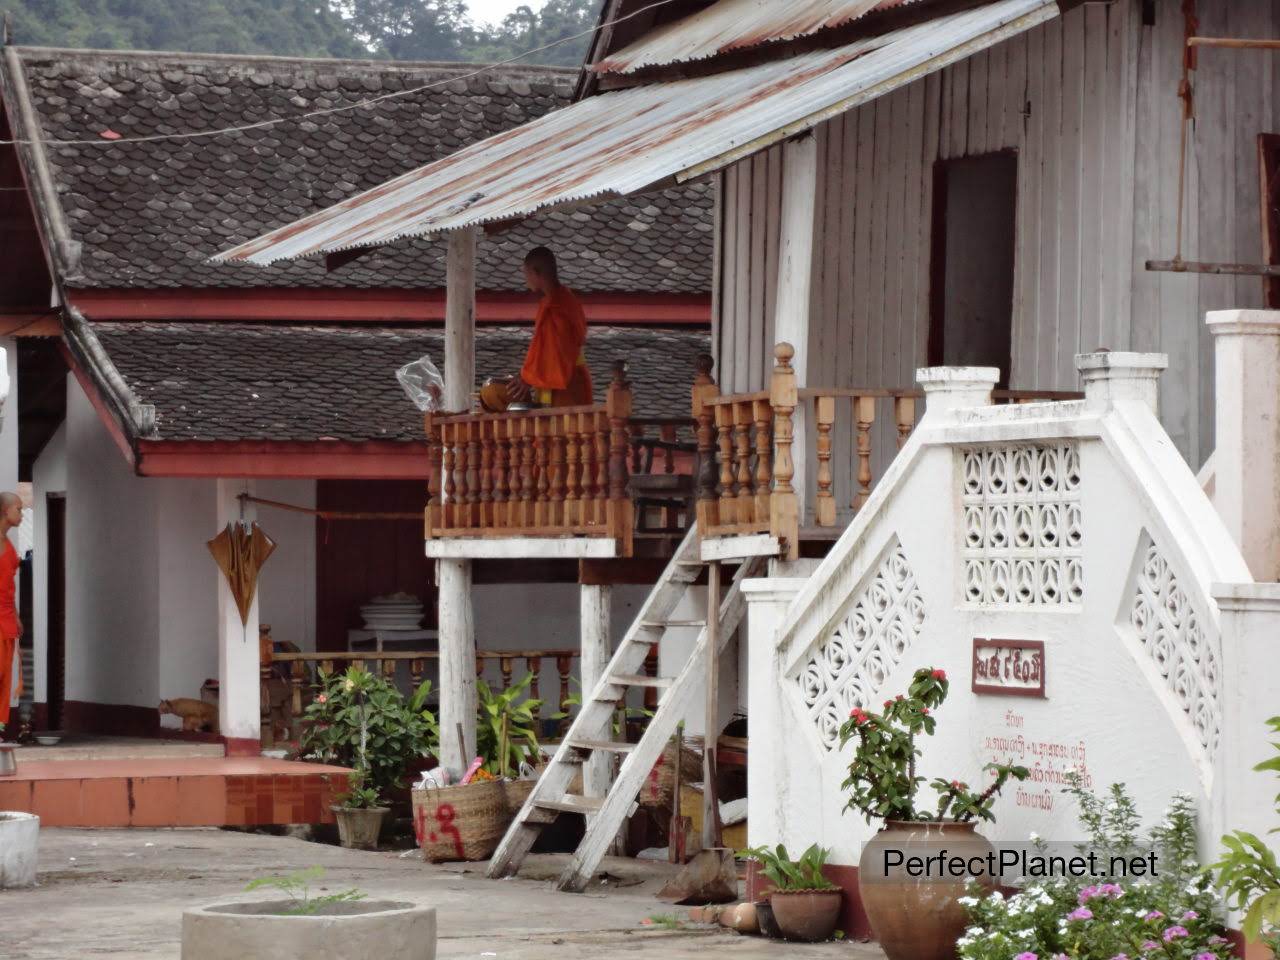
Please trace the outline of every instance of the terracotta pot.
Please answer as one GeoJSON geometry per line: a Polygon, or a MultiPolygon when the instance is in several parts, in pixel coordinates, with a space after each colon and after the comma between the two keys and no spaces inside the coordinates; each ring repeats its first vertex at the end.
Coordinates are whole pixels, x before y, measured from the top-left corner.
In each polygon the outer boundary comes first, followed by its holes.
{"type": "Polygon", "coordinates": [[[375,850],[389,809],[385,807],[377,807],[361,809],[353,809],[335,805],[331,807],[337,821],[340,842],[343,847],[354,849],[375,850]]]}
{"type": "Polygon", "coordinates": [[[769,898],[755,903],[758,924],[762,936],[773,939],[782,939],[782,933],[778,927],[769,898]]]}
{"type": "Polygon", "coordinates": [[[995,887],[990,877],[940,877],[936,868],[911,877],[903,865],[886,865],[886,852],[900,852],[905,858],[925,858],[946,852],[946,856],[985,857],[994,850],[989,842],[975,831],[974,823],[890,821],[863,849],[859,866],[859,893],[872,931],[889,960],[954,960],[956,943],[966,926],[966,911],[957,899],[965,895],[969,883],[973,878],[990,890],[995,887]]]}
{"type": "Polygon", "coordinates": [[[842,901],[842,889],[835,888],[821,891],[774,891],[770,896],[773,918],[784,939],[805,942],[816,942],[830,940],[836,928],[842,901]]]}

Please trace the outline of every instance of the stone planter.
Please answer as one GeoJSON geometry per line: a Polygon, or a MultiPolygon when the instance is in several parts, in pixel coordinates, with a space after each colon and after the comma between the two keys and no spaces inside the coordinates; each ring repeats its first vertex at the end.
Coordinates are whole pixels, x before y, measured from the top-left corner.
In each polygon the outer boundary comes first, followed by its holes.
{"type": "Polygon", "coordinates": [[[330,904],[314,915],[286,915],[279,912],[292,907],[292,900],[219,904],[187,911],[183,913],[181,959],[188,960],[350,960],[354,958],[394,957],[398,960],[434,960],[436,953],[436,909],[405,902],[379,901],[352,901],[330,904]]]}
{"type": "Polygon", "coordinates": [[[885,851],[895,850],[908,857],[933,858],[944,852],[953,856],[986,858],[993,848],[985,838],[975,832],[974,823],[890,821],[863,849],[859,866],[859,894],[874,936],[890,960],[954,960],[956,943],[966,926],[966,910],[958,903],[972,878],[992,889],[994,882],[989,876],[946,878],[909,875],[901,865],[886,870],[885,851]]]}
{"type": "Polygon", "coordinates": [[[0,889],[33,886],[36,879],[39,827],[40,821],[38,816],[22,812],[0,812],[0,889]]]}
{"type": "Polygon", "coordinates": [[[0,743],[0,776],[11,776],[16,774],[17,763],[15,749],[13,744],[6,744],[0,743]]]}
{"type": "Polygon", "coordinates": [[[385,821],[391,808],[382,807],[362,808],[349,808],[335,805],[330,808],[334,813],[337,821],[340,843],[345,848],[369,850],[375,850],[385,821]]]}
{"type": "Polygon", "coordinates": [[[818,942],[830,939],[836,929],[842,902],[842,891],[838,888],[827,890],[774,891],[769,898],[774,920],[779,931],[786,940],[804,942],[818,942]]]}

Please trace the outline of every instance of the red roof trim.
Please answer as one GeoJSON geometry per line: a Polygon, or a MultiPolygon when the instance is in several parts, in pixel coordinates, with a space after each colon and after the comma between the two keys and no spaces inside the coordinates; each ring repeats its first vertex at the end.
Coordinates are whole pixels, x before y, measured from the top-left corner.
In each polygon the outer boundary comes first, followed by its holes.
{"type": "Polygon", "coordinates": [[[421,479],[425,483],[427,476],[427,446],[425,441],[402,442],[386,441],[345,442],[341,441],[294,442],[250,441],[174,441],[138,440],[138,473],[143,476],[166,477],[221,477],[323,479],[421,479]]]}
{"type": "MultiPolygon", "coordinates": [[[[343,323],[444,322],[445,296],[442,290],[373,289],[345,290],[270,288],[236,289],[183,289],[69,289],[67,299],[91,320],[129,320],[252,321],[320,323],[343,323]]],[[[581,297],[590,323],[599,324],[707,325],[711,318],[710,295],[598,293],[581,297]]],[[[530,293],[478,292],[476,320],[487,323],[532,322],[536,301],[530,293]]]]}

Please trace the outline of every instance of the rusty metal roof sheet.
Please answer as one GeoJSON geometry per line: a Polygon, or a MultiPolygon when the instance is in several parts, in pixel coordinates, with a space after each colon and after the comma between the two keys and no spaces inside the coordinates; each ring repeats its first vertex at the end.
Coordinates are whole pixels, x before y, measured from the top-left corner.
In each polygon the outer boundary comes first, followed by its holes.
{"type": "Polygon", "coordinates": [[[636,193],[673,180],[686,181],[723,166],[1058,15],[1057,0],[1002,0],[840,47],[707,77],[654,84],[595,96],[478,143],[301,220],[219,254],[217,260],[243,260],[260,264],[356,247],[380,245],[402,237],[432,234],[469,226],[521,218],[551,206],[636,193]]]}
{"type": "Polygon", "coordinates": [[[681,19],[662,25],[626,47],[608,56],[590,68],[599,74],[626,74],[645,68],[708,59],[718,55],[775,42],[791,40],[848,24],[871,12],[896,7],[920,0],[718,0],[713,5],[681,19]]]}

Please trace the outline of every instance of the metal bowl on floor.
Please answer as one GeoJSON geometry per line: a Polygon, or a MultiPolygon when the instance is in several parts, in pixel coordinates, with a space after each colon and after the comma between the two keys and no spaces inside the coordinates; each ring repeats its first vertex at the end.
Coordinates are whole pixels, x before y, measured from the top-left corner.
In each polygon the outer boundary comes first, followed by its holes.
{"type": "Polygon", "coordinates": [[[42,734],[34,736],[36,741],[40,746],[53,746],[59,743],[62,738],[61,734],[42,734]]]}

